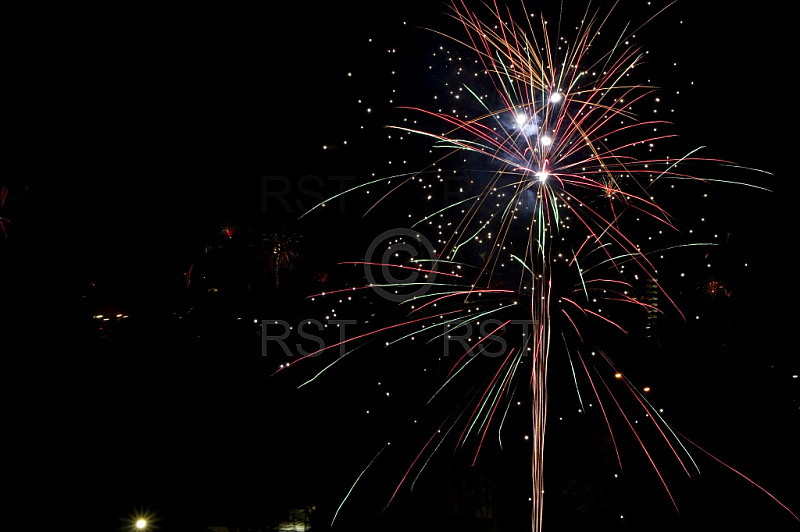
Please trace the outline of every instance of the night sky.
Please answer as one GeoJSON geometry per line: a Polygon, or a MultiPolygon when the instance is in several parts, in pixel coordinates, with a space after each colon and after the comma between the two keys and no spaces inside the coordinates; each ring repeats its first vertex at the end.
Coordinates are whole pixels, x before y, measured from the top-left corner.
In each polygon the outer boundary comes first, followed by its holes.
{"type": "MultiPolygon", "coordinates": [[[[408,226],[408,213],[426,213],[418,191],[400,191],[365,216],[377,198],[358,191],[298,220],[320,198],[391,173],[419,171],[433,160],[426,137],[390,138],[386,125],[399,125],[407,105],[425,108],[451,79],[430,57],[442,44],[467,58],[469,52],[421,27],[459,31],[439,3],[363,7],[291,3],[256,13],[125,11],[10,14],[20,35],[6,76],[12,92],[0,210],[0,334],[5,373],[5,530],[97,532],[129,528],[134,514],[156,515],[159,531],[200,531],[212,526],[259,530],[286,519],[289,509],[315,506],[322,531],[359,474],[389,439],[395,445],[362,478],[336,524],[338,530],[527,530],[530,481],[524,386],[519,389],[522,406],[510,415],[503,452],[497,448],[495,429],[473,468],[471,454],[442,450],[413,491],[404,486],[391,506],[381,513],[403,475],[431,433],[451,412],[446,405],[424,408],[441,381],[420,372],[436,359],[435,347],[369,344],[305,388],[296,387],[330,363],[320,356],[274,375],[285,355],[262,357],[261,320],[319,320],[341,306],[341,318],[385,326],[406,318],[394,304],[364,297],[347,307],[305,296],[364,284],[356,269],[338,263],[363,260],[371,241],[385,229],[408,226]],[[289,239],[298,256],[277,280],[262,259],[268,235],[289,239]],[[493,501],[493,520],[468,518],[487,496],[493,501]]],[[[661,90],[683,147],[774,175],[707,164],[697,168],[699,177],[748,182],[773,191],[719,184],[664,194],[664,206],[695,242],[717,233],[719,246],[674,251],[660,263],[666,288],[686,317],[667,307],[654,336],[593,326],[590,332],[638,386],[651,386],[650,398],[679,432],[762,486],[798,515],[799,383],[796,339],[794,138],[795,106],[787,87],[791,78],[790,14],[770,0],[736,11],[724,2],[705,2],[702,11],[681,0],[636,34],[648,55],[643,70],[661,90]]],[[[551,351],[544,530],[798,530],[800,523],[757,487],[693,448],[702,474],[689,480],[662,441],[647,440],[682,513],[678,514],[638,443],[617,411],[614,428],[624,471],[622,477],[603,417],[594,407],[582,415],[562,343],[551,351]]],[[[612,29],[655,8],[645,0],[625,0],[614,10],[612,29]]],[[[557,21],[559,4],[526,7],[557,21]]],[[[564,1],[565,13],[584,3],[564,1]]],[[[592,402],[587,380],[580,392],[592,402]]]]}

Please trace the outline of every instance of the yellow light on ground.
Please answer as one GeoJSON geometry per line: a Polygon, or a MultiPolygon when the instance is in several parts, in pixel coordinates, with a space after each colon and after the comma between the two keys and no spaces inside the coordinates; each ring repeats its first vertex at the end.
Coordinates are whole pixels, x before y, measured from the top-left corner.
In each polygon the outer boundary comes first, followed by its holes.
{"type": "Polygon", "coordinates": [[[643,390],[644,392],[648,392],[650,391],[650,387],[644,387],[643,390]]]}
{"type": "Polygon", "coordinates": [[[615,376],[615,378],[620,379],[618,378],[622,378],[622,374],[620,373],[616,373],[615,376]]]}
{"type": "Polygon", "coordinates": [[[158,523],[159,519],[156,513],[150,510],[139,509],[134,512],[128,514],[124,530],[130,532],[144,532],[159,529],[158,523]]]}

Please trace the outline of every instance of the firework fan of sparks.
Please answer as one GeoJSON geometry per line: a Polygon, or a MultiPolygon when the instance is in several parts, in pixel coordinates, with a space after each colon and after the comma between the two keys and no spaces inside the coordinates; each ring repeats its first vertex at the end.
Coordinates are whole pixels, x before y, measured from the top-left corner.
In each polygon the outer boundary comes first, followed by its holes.
{"type": "MultiPolygon", "coordinates": [[[[2,213],[2,210],[5,206],[9,191],[7,187],[3,186],[4,187],[0,187],[0,213],[2,213]]],[[[0,230],[2,230],[4,237],[8,238],[5,224],[9,222],[8,218],[0,216],[0,230]]]]}
{"type": "MultiPolygon", "coordinates": [[[[0,187],[0,232],[2,232],[4,238],[8,239],[8,233],[7,228],[11,221],[9,217],[8,211],[13,209],[13,207],[9,207],[9,203],[14,203],[9,200],[10,190],[8,186],[4,185],[0,187]]],[[[25,187],[12,199],[17,199],[29,189],[25,187]]]]}
{"type": "MultiPolygon", "coordinates": [[[[640,119],[634,111],[656,89],[630,81],[644,54],[627,40],[635,31],[625,31],[608,51],[598,56],[596,39],[608,16],[586,11],[574,41],[551,38],[544,20],[536,27],[529,17],[524,25],[515,23],[511,12],[494,5],[485,20],[461,3],[453,2],[452,16],[465,29],[463,39],[445,35],[478,56],[477,85],[464,87],[466,104],[480,111],[472,115],[406,107],[446,126],[446,132],[391,126],[394,130],[430,138],[447,153],[434,164],[459,154],[482,159],[495,168],[476,192],[419,219],[416,225],[433,224],[436,219],[456,219],[434,249],[405,261],[366,261],[352,264],[393,270],[407,270],[425,277],[420,283],[394,281],[314,295],[318,297],[362,290],[390,290],[408,310],[408,319],[361,332],[281,366],[279,371],[328,349],[354,346],[385,334],[395,335],[389,344],[427,334],[431,341],[472,323],[490,323],[475,340],[471,337],[437,393],[468,372],[495,335],[501,335],[522,312],[532,325],[522,342],[493,360],[494,368],[470,391],[458,410],[433,433],[398,484],[391,499],[408,479],[417,478],[450,433],[457,437],[457,448],[474,439],[476,459],[491,423],[502,425],[516,382],[521,380],[530,387],[532,404],[532,530],[542,530],[544,455],[548,358],[556,324],[562,324],[581,339],[580,321],[592,318],[624,332],[624,327],[589,303],[599,298],[656,312],[655,307],[634,297],[635,289],[622,274],[632,269],[659,289],[678,314],[680,310],[658,284],[657,270],[646,252],[623,229],[629,220],[642,218],[675,230],[671,216],[653,200],[652,187],[659,181],[695,179],[681,169],[695,161],[730,163],[697,158],[693,151],[678,159],[653,157],[651,146],[672,136],[658,131],[668,122],[640,119]],[[517,266],[517,280],[509,284],[506,263],[517,266]],[[470,251],[482,258],[479,264],[469,264],[470,251]]],[[[689,476],[694,462],[678,434],[604,353],[600,353],[614,376],[623,381],[689,476]]],[[[594,376],[579,352],[572,371],[583,369],[614,439],[601,395],[605,390],[621,412],[622,407],[596,366],[594,376]]],[[[390,183],[390,190],[370,210],[404,185],[420,182],[424,172],[375,179],[342,193],[351,193],[379,183],[390,183]]],[[[676,508],[677,502],[635,428],[622,413],[676,508]]],[[[399,249],[424,237],[411,231],[398,237],[392,245],[399,249]]],[[[344,358],[340,357],[322,370],[319,375],[344,358]]],[[[357,483],[383,450],[356,479],[357,483]]]]}

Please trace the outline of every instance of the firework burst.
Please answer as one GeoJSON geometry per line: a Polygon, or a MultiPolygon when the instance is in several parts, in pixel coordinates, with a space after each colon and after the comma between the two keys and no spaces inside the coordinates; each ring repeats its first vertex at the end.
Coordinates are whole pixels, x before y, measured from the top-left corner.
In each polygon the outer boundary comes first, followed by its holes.
{"type": "Polygon", "coordinates": [[[653,200],[647,186],[659,179],[685,176],[676,172],[676,161],[642,157],[636,152],[668,136],[657,132],[663,121],[640,121],[633,110],[654,88],[628,82],[643,54],[636,47],[616,47],[601,57],[590,59],[588,53],[603,23],[596,15],[586,14],[574,42],[551,39],[544,21],[537,32],[530,21],[525,27],[515,23],[510,11],[502,12],[495,6],[486,22],[463,4],[453,4],[453,15],[463,26],[468,37],[460,42],[477,55],[481,69],[478,73],[488,79],[489,91],[485,95],[465,84],[467,96],[481,111],[475,116],[415,109],[447,124],[450,129],[441,135],[404,127],[400,130],[434,137],[438,145],[488,158],[497,169],[475,197],[444,247],[444,256],[451,259],[470,238],[484,237],[491,247],[483,268],[490,273],[486,281],[489,285],[500,261],[505,260],[504,245],[510,239],[519,242],[519,232],[514,226],[520,208],[528,197],[532,206],[526,229],[524,254],[516,260],[524,267],[521,284],[530,286],[527,300],[532,324],[529,383],[532,391],[532,529],[537,532],[542,528],[544,450],[547,407],[547,374],[554,310],[559,311],[574,325],[578,314],[590,315],[622,328],[590,307],[590,291],[608,293],[607,283],[617,299],[640,305],[624,288],[633,289],[628,283],[602,279],[586,279],[593,266],[607,262],[619,273],[622,261],[630,261],[655,283],[655,267],[621,228],[627,214],[638,211],[670,227],[669,217],[653,200]],[[563,262],[581,278],[583,297],[556,297],[567,292],[554,285],[554,270],[563,262]],[[499,204],[487,223],[482,220],[487,204],[499,204]],[[581,235],[573,246],[575,232],[581,235]]]}
{"type": "MultiPolygon", "coordinates": [[[[346,356],[375,338],[392,335],[386,346],[405,341],[459,340],[461,348],[430,401],[458,381],[471,384],[456,409],[432,434],[394,490],[390,502],[407,480],[415,480],[449,436],[459,449],[471,442],[476,460],[490,427],[496,425],[500,435],[517,383],[524,382],[531,392],[532,530],[542,530],[544,454],[549,356],[554,339],[571,334],[583,342],[583,323],[592,321],[627,335],[624,322],[600,306],[636,307],[649,316],[662,312],[652,300],[641,296],[650,287],[679,315],[681,311],[661,285],[652,256],[664,250],[640,246],[640,233],[628,229],[646,223],[677,232],[673,219],[655,200],[655,187],[665,182],[696,179],[683,169],[696,162],[731,163],[696,157],[694,150],[677,157],[658,157],[653,150],[676,135],[667,132],[668,121],[641,119],[646,103],[654,99],[655,86],[634,82],[645,52],[631,38],[639,28],[622,30],[605,49],[598,38],[611,13],[585,11],[573,39],[551,34],[546,20],[529,15],[516,22],[511,10],[487,5],[484,16],[454,1],[451,14],[463,29],[461,36],[445,35],[475,57],[472,81],[452,90],[452,107],[435,109],[404,107],[430,127],[389,126],[401,135],[426,137],[445,153],[426,170],[371,180],[345,192],[352,193],[384,185],[389,189],[368,211],[372,211],[400,190],[418,185],[431,200],[434,184],[444,190],[440,207],[417,218],[410,230],[391,230],[380,236],[381,248],[370,247],[365,260],[348,264],[365,268],[368,284],[316,295],[312,299],[375,292],[407,309],[406,319],[371,327],[280,367],[280,371],[330,348],[347,347],[346,356]],[[523,325],[522,341],[505,342],[513,325],[523,325]],[[441,166],[457,160],[464,166],[446,178],[441,166]],[[448,201],[449,186],[459,184],[458,201],[448,201]],[[380,269],[386,282],[375,281],[374,270],[380,269]],[[405,270],[413,277],[397,278],[405,270]]],[[[605,353],[599,352],[606,369],[604,374],[577,350],[569,359],[577,387],[577,375],[584,372],[617,448],[607,410],[616,406],[639,443],[676,509],[677,503],[638,430],[625,413],[608,376],[620,380],[689,476],[696,465],[676,432],[605,353]]],[[[344,355],[325,367],[318,376],[344,359],[344,355]]]]}

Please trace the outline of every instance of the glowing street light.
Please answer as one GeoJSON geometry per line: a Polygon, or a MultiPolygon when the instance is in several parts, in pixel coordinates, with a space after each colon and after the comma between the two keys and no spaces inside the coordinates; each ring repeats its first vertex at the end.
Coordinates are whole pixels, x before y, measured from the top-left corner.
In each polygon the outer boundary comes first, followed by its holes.
{"type": "Polygon", "coordinates": [[[121,528],[127,532],[145,532],[159,529],[157,513],[150,510],[140,509],[128,514],[125,525],[121,528]]]}

